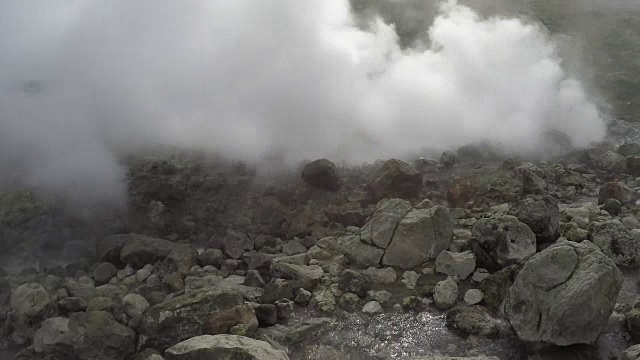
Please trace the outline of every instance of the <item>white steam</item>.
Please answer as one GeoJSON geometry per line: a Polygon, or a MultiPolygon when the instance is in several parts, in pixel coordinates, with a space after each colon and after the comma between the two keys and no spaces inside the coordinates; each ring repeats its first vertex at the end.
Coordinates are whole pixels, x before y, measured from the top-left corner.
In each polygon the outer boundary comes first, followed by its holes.
{"type": "Polygon", "coordinates": [[[281,151],[291,161],[321,157],[356,162],[406,154],[426,147],[451,148],[479,140],[489,140],[517,154],[539,152],[543,132],[554,129],[568,133],[577,147],[602,139],[605,129],[602,118],[578,81],[567,76],[548,36],[537,27],[516,19],[481,19],[470,9],[451,1],[442,3],[440,13],[424,38],[423,48],[402,49],[394,28],[375,18],[366,30],[357,27],[347,0],[185,0],[7,0],[0,2],[0,138],[0,174],[16,176],[29,185],[57,193],[100,201],[118,199],[124,194],[123,170],[118,164],[118,156],[143,146],[166,145],[203,147],[237,159],[257,159],[281,151]]]}

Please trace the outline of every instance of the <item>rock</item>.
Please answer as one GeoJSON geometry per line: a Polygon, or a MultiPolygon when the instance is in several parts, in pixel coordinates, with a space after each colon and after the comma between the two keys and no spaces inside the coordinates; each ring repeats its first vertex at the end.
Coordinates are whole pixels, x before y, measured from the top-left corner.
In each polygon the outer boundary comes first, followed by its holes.
{"type": "Polygon", "coordinates": [[[300,342],[308,338],[312,335],[319,332],[326,326],[332,322],[331,318],[322,317],[320,318],[314,318],[305,320],[292,325],[286,335],[286,338],[290,341],[296,343],[300,342]]]}
{"type": "Polygon", "coordinates": [[[640,360],[640,345],[633,345],[625,350],[622,354],[620,360],[640,360]]]}
{"type": "Polygon", "coordinates": [[[473,273],[472,280],[473,281],[477,283],[482,283],[486,278],[490,276],[490,273],[485,269],[479,268],[473,273]]]}
{"type": "Polygon", "coordinates": [[[245,279],[243,284],[247,286],[264,288],[266,285],[266,283],[260,274],[257,270],[248,270],[245,276],[245,279]]]}
{"type": "Polygon", "coordinates": [[[525,263],[536,251],[536,237],[532,230],[526,225],[513,216],[506,215],[504,216],[493,216],[489,218],[480,219],[472,228],[472,233],[482,247],[488,250],[497,263],[504,267],[516,263],[525,263]]]}
{"type": "Polygon", "coordinates": [[[282,351],[276,349],[268,343],[263,341],[252,339],[247,337],[232,335],[203,335],[190,338],[175,345],[166,350],[165,355],[166,360],[206,360],[210,359],[229,360],[239,359],[248,360],[289,360],[288,356],[282,351]]]}
{"type": "Polygon", "coordinates": [[[319,286],[313,293],[312,300],[309,302],[313,305],[319,310],[323,312],[330,313],[335,311],[336,303],[336,296],[334,292],[330,287],[324,286],[319,286]]]}
{"type": "Polygon", "coordinates": [[[194,336],[201,335],[202,325],[206,319],[204,315],[241,305],[243,301],[242,295],[236,291],[217,288],[206,288],[187,293],[173,298],[151,307],[145,311],[138,328],[140,336],[140,345],[162,350],[184,339],[194,336]],[[175,330],[179,328],[179,333],[175,330]]]}
{"type": "Polygon", "coordinates": [[[508,214],[516,217],[523,223],[529,226],[536,236],[537,244],[552,243],[556,241],[559,236],[559,231],[560,215],[558,201],[554,198],[550,196],[544,196],[540,199],[526,198],[518,202],[510,208],[508,214]]]}
{"type": "Polygon", "coordinates": [[[146,349],[141,352],[140,352],[133,356],[131,360],[164,360],[164,359],[159,352],[153,349],[146,349]]]}
{"type": "Polygon", "coordinates": [[[303,359],[308,360],[350,360],[349,356],[343,352],[333,347],[325,345],[307,345],[304,349],[303,355],[303,359]]]}
{"type": "Polygon", "coordinates": [[[101,311],[91,311],[72,314],[68,322],[69,332],[68,334],[75,352],[80,359],[111,360],[122,360],[134,353],[135,349],[136,333],[131,329],[115,321],[109,313],[101,311]]]}
{"type": "Polygon", "coordinates": [[[622,209],[622,206],[620,202],[616,199],[611,198],[611,199],[606,200],[603,206],[603,210],[607,211],[610,214],[615,216],[619,215],[622,209]]]}
{"type": "Polygon", "coordinates": [[[604,204],[607,200],[611,199],[615,199],[619,201],[623,204],[628,203],[632,201],[634,196],[633,191],[623,184],[619,182],[608,182],[601,186],[599,191],[598,200],[598,204],[604,204]]]}
{"type": "Polygon", "coordinates": [[[490,316],[486,309],[480,306],[461,306],[453,309],[448,312],[446,318],[447,325],[467,335],[492,336],[498,334],[499,330],[498,321],[490,316]]]}
{"type": "Polygon", "coordinates": [[[353,293],[357,295],[361,298],[365,297],[371,286],[366,276],[363,275],[356,271],[348,269],[343,271],[338,281],[338,285],[339,289],[345,292],[353,293]]]}
{"type": "Polygon", "coordinates": [[[512,265],[494,273],[489,276],[481,283],[480,288],[484,295],[484,302],[486,306],[493,310],[500,308],[506,296],[509,289],[515,280],[521,265],[512,265]]]}
{"type": "Polygon", "coordinates": [[[198,264],[198,253],[196,249],[192,246],[188,244],[177,244],[171,252],[167,256],[165,263],[170,265],[172,271],[176,271],[182,274],[188,273],[192,267],[198,264]]]}
{"type": "Polygon", "coordinates": [[[627,157],[627,165],[628,173],[633,176],[636,177],[640,176],[640,155],[633,155],[635,156],[631,156],[627,157]]]}
{"type": "Polygon", "coordinates": [[[501,360],[497,357],[491,356],[480,356],[464,357],[460,357],[438,356],[427,356],[425,357],[415,357],[408,359],[411,360],[501,360]]]}
{"type": "Polygon", "coordinates": [[[285,244],[282,249],[282,251],[285,255],[289,256],[294,255],[303,254],[307,252],[307,248],[299,242],[294,240],[291,240],[285,244]]]}
{"type": "Polygon", "coordinates": [[[382,306],[376,301],[370,301],[364,305],[362,309],[362,312],[366,314],[371,315],[379,314],[383,312],[382,306]]]}
{"type": "Polygon", "coordinates": [[[141,316],[150,306],[149,302],[145,298],[140,295],[136,294],[129,294],[123,297],[122,302],[123,311],[132,318],[136,318],[141,316]]]}
{"type": "Polygon", "coordinates": [[[36,353],[59,353],[66,354],[70,357],[72,357],[73,352],[71,340],[69,337],[69,318],[55,317],[43,321],[42,325],[36,332],[34,337],[33,346],[36,353]]]}
{"type": "Polygon", "coordinates": [[[330,191],[337,191],[340,186],[340,179],[336,171],[336,168],[334,163],[326,159],[320,159],[305,165],[302,174],[303,181],[310,186],[313,187],[330,191]]]}
{"type": "Polygon", "coordinates": [[[198,260],[201,266],[206,266],[210,265],[215,267],[220,268],[224,260],[224,254],[221,250],[217,249],[207,249],[198,256],[198,260]]]}
{"type": "Polygon", "coordinates": [[[475,289],[471,289],[466,292],[464,296],[464,300],[465,304],[470,305],[476,305],[482,302],[484,298],[484,294],[481,290],[475,289]]]}
{"type": "Polygon", "coordinates": [[[385,162],[370,175],[366,188],[368,192],[372,195],[375,200],[379,200],[385,198],[393,198],[410,199],[418,196],[422,187],[422,175],[412,166],[400,160],[393,159],[385,162]]]}
{"type": "Polygon", "coordinates": [[[546,342],[562,346],[581,343],[593,343],[605,327],[615,305],[616,298],[621,288],[623,279],[614,262],[604,255],[592,244],[586,241],[582,243],[563,242],[553,245],[536,255],[525,264],[508,292],[505,302],[505,313],[521,340],[535,342],[546,342]]]}
{"type": "Polygon", "coordinates": [[[11,307],[17,323],[23,325],[34,325],[51,316],[55,311],[55,305],[44,287],[37,283],[26,283],[19,286],[12,292],[10,301],[11,307]]]}
{"type": "Polygon", "coordinates": [[[273,265],[273,276],[283,279],[288,280],[293,289],[303,288],[312,291],[316,287],[324,273],[323,269],[319,265],[307,266],[302,266],[280,262],[273,265]]]}
{"type": "Polygon", "coordinates": [[[117,271],[116,267],[112,264],[107,262],[103,262],[96,267],[93,272],[93,277],[98,284],[106,284],[116,275],[117,271]]]}
{"type": "Polygon", "coordinates": [[[84,299],[77,297],[67,297],[62,299],[57,303],[61,311],[65,313],[83,311],[87,309],[88,304],[84,299]]]}
{"type": "Polygon", "coordinates": [[[270,304],[261,304],[255,308],[255,313],[260,326],[265,327],[272,326],[276,324],[278,319],[278,313],[276,305],[270,304]]]}
{"type": "Polygon", "coordinates": [[[621,155],[625,157],[633,156],[636,155],[640,154],[640,144],[631,142],[625,142],[625,143],[617,147],[616,152],[621,155]]]}
{"type": "Polygon", "coordinates": [[[595,222],[590,226],[591,240],[603,253],[614,260],[616,264],[620,266],[631,267],[636,266],[640,264],[640,242],[619,222],[615,220],[610,220],[601,222],[595,222]]]}
{"type": "Polygon", "coordinates": [[[246,234],[242,232],[233,230],[227,230],[226,234],[223,240],[222,239],[224,252],[229,258],[236,259],[241,259],[244,252],[249,251],[254,249],[254,243],[252,239],[246,234]]]}
{"type": "Polygon", "coordinates": [[[360,305],[360,298],[356,294],[348,292],[346,292],[340,297],[339,304],[341,308],[345,310],[350,312],[354,312],[357,311],[360,305]]]}
{"type": "Polygon", "coordinates": [[[312,296],[311,292],[301,288],[298,292],[295,298],[295,302],[298,304],[303,305],[307,305],[310,300],[312,296]]]}
{"type": "Polygon", "coordinates": [[[165,285],[170,291],[171,292],[175,292],[182,291],[185,289],[184,278],[183,280],[183,275],[178,272],[174,272],[165,276],[163,280],[163,285],[165,285]]]}
{"type": "Polygon", "coordinates": [[[375,301],[381,304],[385,304],[389,302],[391,300],[392,294],[386,290],[376,291],[371,290],[367,292],[367,294],[366,299],[370,301],[375,301]]]}
{"type": "Polygon", "coordinates": [[[411,209],[411,205],[408,201],[400,199],[387,199],[379,201],[376,206],[376,210],[370,219],[361,230],[360,239],[366,243],[385,250],[389,245],[395,230],[401,220],[411,209]]]}
{"type": "Polygon", "coordinates": [[[416,288],[419,276],[416,272],[412,271],[405,271],[402,278],[402,282],[408,289],[413,290],[416,288]]]}
{"type": "Polygon", "coordinates": [[[574,222],[567,223],[561,223],[561,235],[569,241],[577,242],[581,242],[587,239],[589,234],[588,231],[580,228],[579,225],[574,222]]]}
{"type": "Polygon", "coordinates": [[[453,237],[453,218],[447,209],[442,207],[434,207],[429,209],[415,209],[408,212],[398,225],[390,244],[382,259],[382,264],[386,266],[394,266],[406,269],[412,268],[418,266],[427,261],[438,256],[441,251],[448,249],[451,244],[453,237]]]}
{"type": "Polygon", "coordinates": [[[259,326],[259,322],[257,318],[256,313],[252,307],[245,304],[213,313],[209,315],[203,325],[204,333],[211,335],[228,334],[231,328],[240,324],[244,325],[248,337],[249,336],[253,335],[259,326]]]}
{"type": "Polygon", "coordinates": [[[463,280],[465,279],[474,272],[476,265],[476,260],[475,256],[471,251],[467,251],[459,253],[453,253],[445,250],[441,252],[436,259],[436,263],[435,264],[437,272],[443,274],[450,276],[455,276],[463,280]]]}
{"type": "Polygon", "coordinates": [[[547,188],[546,182],[532,171],[524,171],[521,173],[522,177],[522,186],[524,194],[538,194],[543,192],[547,188]]]}
{"type": "Polygon", "coordinates": [[[277,313],[278,319],[286,320],[291,318],[293,316],[294,306],[294,302],[289,299],[282,299],[275,302],[275,304],[277,309],[277,313]]]}
{"type": "Polygon", "coordinates": [[[608,151],[603,154],[600,160],[600,168],[603,170],[614,173],[622,173],[626,172],[627,168],[627,160],[624,156],[619,154],[612,151],[608,151]]]}
{"type": "Polygon", "coordinates": [[[338,239],[343,253],[350,263],[359,268],[375,267],[380,266],[380,262],[384,254],[384,250],[367,244],[361,241],[357,235],[353,235],[338,239]]]}
{"type": "Polygon", "coordinates": [[[289,299],[293,298],[293,288],[290,282],[283,279],[276,278],[272,278],[272,280],[266,285],[264,289],[264,293],[261,300],[265,303],[272,303],[278,300],[285,298],[289,299]]]}
{"type": "Polygon", "coordinates": [[[141,268],[147,264],[152,264],[167,257],[172,250],[176,247],[175,243],[166,240],[134,234],[129,234],[127,237],[120,253],[120,257],[122,261],[136,269],[141,268]]]}
{"type": "Polygon", "coordinates": [[[135,276],[136,280],[141,283],[145,282],[152,274],[148,269],[143,268],[136,271],[135,276]]]}
{"type": "Polygon", "coordinates": [[[453,152],[449,151],[444,151],[446,152],[443,152],[440,159],[440,163],[446,167],[450,167],[456,164],[458,161],[457,155],[453,152]]]}
{"type": "Polygon", "coordinates": [[[387,285],[395,283],[397,279],[397,275],[396,270],[391,267],[378,268],[370,267],[363,271],[362,274],[366,276],[370,283],[376,285],[385,284],[387,285]]]}
{"type": "Polygon", "coordinates": [[[438,282],[434,288],[434,292],[433,296],[435,303],[437,307],[444,310],[448,309],[452,307],[456,304],[458,296],[458,286],[456,282],[451,278],[446,278],[448,279],[438,282]]]}

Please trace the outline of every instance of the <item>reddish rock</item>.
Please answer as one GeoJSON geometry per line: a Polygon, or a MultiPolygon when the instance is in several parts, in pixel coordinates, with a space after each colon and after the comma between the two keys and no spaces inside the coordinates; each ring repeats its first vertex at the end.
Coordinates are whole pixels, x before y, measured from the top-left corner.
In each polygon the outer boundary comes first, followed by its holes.
{"type": "Polygon", "coordinates": [[[611,199],[615,199],[619,201],[624,204],[630,202],[633,197],[633,191],[620,182],[608,182],[601,186],[599,193],[598,204],[604,204],[607,200],[611,199]]]}
{"type": "Polygon", "coordinates": [[[421,174],[412,166],[400,160],[393,159],[387,161],[373,172],[369,178],[366,189],[373,197],[375,201],[385,198],[396,198],[409,199],[417,197],[420,193],[423,179],[421,174]]]}
{"type": "Polygon", "coordinates": [[[451,208],[466,208],[470,205],[478,190],[469,183],[463,182],[457,182],[448,189],[447,194],[447,202],[451,208]]]}

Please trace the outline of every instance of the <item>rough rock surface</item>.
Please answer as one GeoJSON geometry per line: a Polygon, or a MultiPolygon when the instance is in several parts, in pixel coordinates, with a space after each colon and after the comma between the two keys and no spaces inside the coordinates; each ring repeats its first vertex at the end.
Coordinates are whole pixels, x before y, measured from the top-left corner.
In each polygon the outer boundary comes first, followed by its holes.
{"type": "Polygon", "coordinates": [[[408,212],[398,225],[392,240],[382,259],[382,264],[386,266],[394,266],[406,269],[415,267],[425,262],[438,256],[440,252],[447,249],[451,244],[453,237],[453,219],[448,209],[441,207],[435,207],[427,209],[415,209],[408,212]]]}
{"type": "Polygon", "coordinates": [[[435,264],[437,272],[450,276],[455,276],[461,279],[465,279],[475,271],[476,263],[475,255],[471,251],[467,251],[459,253],[450,252],[445,250],[441,252],[436,259],[436,263],[435,264]]]}
{"type": "Polygon", "coordinates": [[[12,293],[10,303],[18,323],[25,325],[38,323],[54,313],[55,309],[52,300],[46,290],[42,285],[35,283],[26,283],[16,288],[12,293]]]}
{"type": "Polygon", "coordinates": [[[213,359],[220,360],[288,360],[288,356],[283,351],[275,349],[272,345],[264,341],[252,339],[247,337],[232,335],[203,335],[188,339],[173,346],[166,350],[165,355],[165,360],[209,360],[213,359]]]}
{"type": "Polygon", "coordinates": [[[508,214],[515,216],[522,222],[529,226],[536,236],[538,244],[555,242],[559,236],[560,218],[560,214],[557,200],[550,196],[544,196],[539,199],[526,198],[520,201],[511,207],[508,214]]]}
{"type": "Polygon", "coordinates": [[[126,263],[137,269],[141,268],[147,264],[152,264],[167,257],[172,250],[176,247],[176,244],[171,241],[135,234],[128,235],[120,253],[121,260],[126,263]]]}
{"type": "Polygon", "coordinates": [[[617,265],[629,267],[640,265],[640,243],[618,220],[607,220],[609,221],[597,222],[592,223],[590,227],[591,235],[591,241],[600,248],[603,253],[613,259],[617,265]]]}
{"type": "Polygon", "coordinates": [[[394,198],[409,199],[417,197],[422,187],[422,175],[412,166],[400,160],[393,159],[385,162],[370,175],[367,185],[367,189],[374,199],[379,200],[385,198],[394,198]]]}
{"type": "Polygon", "coordinates": [[[505,303],[505,313],[521,340],[536,342],[545,342],[563,346],[580,343],[593,343],[605,327],[612,312],[623,281],[621,273],[610,259],[603,254],[592,244],[586,241],[582,243],[563,242],[552,246],[537,254],[526,263],[509,290],[505,303]]]}
{"type": "Polygon", "coordinates": [[[109,313],[101,311],[91,311],[89,312],[82,312],[73,314],[70,318],[68,323],[69,331],[68,335],[74,350],[81,360],[122,360],[134,352],[135,347],[136,333],[130,328],[115,321],[109,313]]]}
{"type": "Polygon", "coordinates": [[[301,175],[304,182],[313,187],[314,187],[331,191],[337,191],[340,186],[340,179],[336,171],[336,167],[334,163],[326,159],[320,159],[305,165],[301,175]]]}
{"type": "Polygon", "coordinates": [[[360,268],[379,267],[382,258],[384,254],[384,250],[371,245],[369,245],[361,241],[358,236],[353,235],[339,239],[339,243],[346,258],[356,267],[360,268]]]}
{"type": "Polygon", "coordinates": [[[472,228],[472,233],[477,240],[481,247],[489,251],[491,255],[501,266],[505,266],[516,263],[523,263],[535,254],[537,248],[536,243],[536,236],[530,228],[515,217],[508,215],[498,216],[480,219],[472,228]]]}
{"type": "Polygon", "coordinates": [[[362,241],[379,248],[386,249],[390,244],[393,235],[399,223],[402,219],[411,209],[411,205],[408,201],[400,199],[386,199],[381,201],[377,205],[376,210],[370,219],[361,230],[360,236],[362,241]]]}

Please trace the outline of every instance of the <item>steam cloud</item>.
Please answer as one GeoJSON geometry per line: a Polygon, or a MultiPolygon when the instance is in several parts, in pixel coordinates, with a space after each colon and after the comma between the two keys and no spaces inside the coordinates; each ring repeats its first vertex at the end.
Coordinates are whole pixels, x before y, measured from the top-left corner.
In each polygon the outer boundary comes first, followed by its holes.
{"type": "Polygon", "coordinates": [[[121,200],[125,192],[124,171],[118,162],[119,156],[144,146],[165,145],[206,148],[239,159],[257,160],[280,151],[291,161],[321,157],[356,162],[406,154],[427,147],[447,149],[480,140],[489,140],[518,155],[539,151],[543,132],[554,129],[568,133],[575,146],[585,146],[604,137],[605,123],[578,80],[567,77],[552,40],[538,27],[518,19],[496,18],[482,19],[469,8],[450,1],[441,3],[440,12],[419,46],[404,50],[393,27],[374,17],[364,29],[358,26],[347,0],[223,0],[219,1],[131,0],[7,0],[0,2],[0,160],[0,178],[17,178],[30,186],[77,199],[88,198],[98,201],[121,200]]]}

